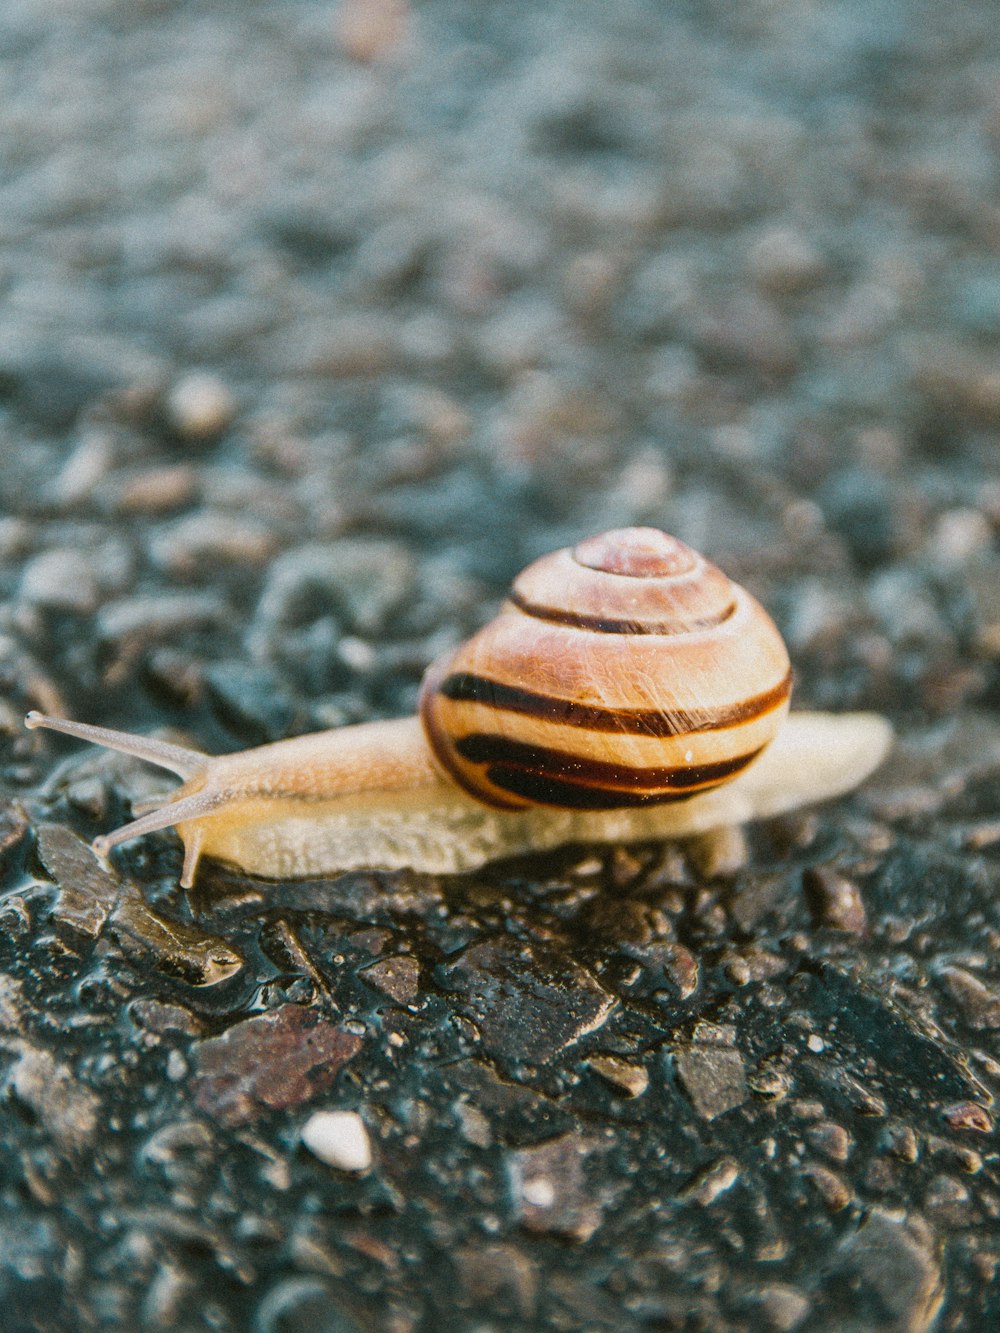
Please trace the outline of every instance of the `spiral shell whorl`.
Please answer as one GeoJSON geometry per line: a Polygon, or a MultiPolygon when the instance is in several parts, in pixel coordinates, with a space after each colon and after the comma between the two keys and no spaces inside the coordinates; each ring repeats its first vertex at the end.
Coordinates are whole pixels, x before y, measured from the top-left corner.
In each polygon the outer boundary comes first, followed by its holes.
{"type": "Polygon", "coordinates": [[[580,809],[606,809],[680,799],[729,779],[748,765],[773,738],[787,710],[791,681],[787,652],[772,621],[754,599],[709,562],[673,537],[654,529],[631,528],[603,534],[538,560],[521,573],[499,615],[457,650],[428,669],[419,710],[437,762],[469,793],[489,805],[512,810],[535,803],[580,809]]]}

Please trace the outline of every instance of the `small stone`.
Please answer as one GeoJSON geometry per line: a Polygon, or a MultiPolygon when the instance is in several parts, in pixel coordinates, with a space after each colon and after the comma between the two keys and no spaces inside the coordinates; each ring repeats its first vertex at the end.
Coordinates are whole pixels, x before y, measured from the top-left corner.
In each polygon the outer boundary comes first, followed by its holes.
{"type": "Polygon", "coordinates": [[[412,1003],[417,997],[419,992],[419,965],[416,959],[409,955],[398,955],[385,958],[361,970],[360,974],[364,979],[400,1004],[412,1003]]]}
{"type": "Polygon", "coordinates": [[[723,1157],[714,1162],[697,1175],[679,1194],[682,1199],[692,1201],[702,1206],[708,1206],[736,1182],[740,1174],[739,1163],[732,1157],[723,1157]]]}
{"type": "Polygon", "coordinates": [[[249,516],[232,514],[220,510],[202,509],[174,521],[161,529],[151,543],[151,553],[154,561],[169,572],[188,578],[212,572],[222,565],[235,565],[249,569],[264,564],[273,554],[277,545],[277,535],[269,523],[249,516]]]}
{"type": "Polygon", "coordinates": [[[489,1147],[493,1141],[493,1135],[489,1120],[479,1107],[467,1101],[461,1100],[456,1103],[454,1108],[462,1136],[466,1142],[476,1147],[483,1148],[489,1147]]]}
{"type": "Polygon", "coordinates": [[[5,1078],[5,1088],[30,1110],[60,1148],[66,1151],[81,1152],[91,1144],[98,1130],[100,1104],[96,1095],[78,1081],[69,1067],[58,1061],[49,1051],[19,1041],[17,1059],[5,1078]]]}
{"type": "Polygon", "coordinates": [[[924,1195],[924,1208],[939,1225],[958,1228],[972,1225],[975,1216],[970,1189],[963,1181],[949,1174],[942,1172],[932,1177],[924,1195]]]}
{"type": "Polygon", "coordinates": [[[203,1026],[196,1015],[182,1005],[146,998],[134,1000],[129,1006],[129,1015],[134,1023],[146,1031],[158,1035],[175,1032],[190,1036],[200,1035],[203,1026]]]}
{"type": "Polygon", "coordinates": [[[1000,1029],[1000,989],[987,983],[967,970],[956,965],[945,965],[939,969],[938,975],[944,980],[953,998],[961,1008],[971,1026],[977,1029],[1000,1029]]]}
{"type": "Polygon", "coordinates": [[[830,1160],[839,1163],[846,1162],[850,1154],[853,1144],[852,1136],[844,1127],[831,1121],[824,1120],[810,1126],[806,1132],[806,1137],[812,1147],[830,1160]]]}
{"type": "Polygon", "coordinates": [[[361,1038],[324,1019],[311,1010],[289,1003],[275,1010],[239,1022],[218,1037],[205,1040],[194,1047],[193,1093],[199,1109],[228,1125],[244,1124],[271,1110],[297,1106],[332,1085],[342,1066],[361,1049],[361,1038]]]}
{"type": "Polygon", "coordinates": [[[758,1070],[748,1076],[748,1085],[756,1096],[768,1101],[776,1101],[783,1100],[792,1088],[792,1079],[787,1072],[765,1062],[758,1070]]]}
{"type": "Polygon", "coordinates": [[[809,289],[822,280],[826,271],[826,264],[822,255],[803,234],[790,228],[774,227],[761,234],[750,251],[750,271],[755,280],[766,290],[777,295],[786,295],[809,289]]]}
{"type": "Polygon", "coordinates": [[[929,550],[932,559],[939,565],[947,569],[961,569],[989,550],[992,542],[991,526],[985,515],[978,510],[970,508],[948,510],[940,516],[930,539],[929,550]]]}
{"type": "Polygon", "coordinates": [[[16,1033],[21,1030],[26,1004],[23,983],[4,973],[0,973],[0,1032],[9,1033],[16,1033]]]}
{"type": "Polygon", "coordinates": [[[762,1318],[768,1326],[778,1333],[790,1333],[799,1326],[809,1313],[811,1306],[809,1297],[804,1293],[784,1284],[773,1284],[762,1289],[759,1294],[759,1304],[762,1318]]]}
{"type": "Polygon", "coordinates": [[[803,1175],[810,1180],[817,1190],[828,1210],[834,1213],[840,1211],[850,1203],[853,1196],[849,1187],[840,1176],[827,1168],[811,1162],[803,1168],[803,1175]]]}
{"type": "Polygon", "coordinates": [[[388,317],[357,312],[348,315],[327,317],[314,321],[298,321],[294,339],[283,332],[276,338],[272,358],[277,373],[308,374],[336,378],[377,375],[387,370],[395,358],[397,342],[396,328],[388,317]]]}
{"type": "Polygon", "coordinates": [[[361,1174],[370,1168],[373,1160],[370,1139],[364,1122],[359,1114],[353,1111],[323,1111],[314,1113],[304,1125],[300,1136],[303,1143],[319,1160],[338,1170],[361,1174]]]}
{"type": "Polygon", "coordinates": [[[177,381],[169,393],[166,405],[169,418],[175,430],[184,438],[191,441],[205,441],[217,437],[232,423],[237,411],[236,400],[227,385],[216,376],[208,373],[194,372],[177,381]]]}
{"type": "Polygon", "coordinates": [[[949,337],[927,339],[914,346],[909,353],[913,366],[913,384],[926,400],[931,410],[945,418],[954,417],[992,428],[1000,424],[1000,375],[992,358],[949,337]]]}
{"type": "Polygon", "coordinates": [[[298,546],[273,562],[257,610],[258,634],[264,651],[290,628],[312,623],[319,613],[333,609],[344,618],[349,629],[370,634],[383,628],[391,615],[412,596],[415,583],[415,566],[405,548],[394,542],[358,538],[323,544],[298,546]]]}
{"type": "Polygon", "coordinates": [[[22,575],[19,596],[27,603],[52,610],[84,614],[95,610],[99,600],[99,586],[97,577],[85,554],[74,548],[48,550],[33,558],[26,566],[22,575]]]}
{"type": "Polygon", "coordinates": [[[194,499],[197,487],[197,475],[194,469],[187,464],[146,469],[131,476],[122,484],[118,493],[117,508],[121,514],[159,514],[183,507],[194,499]]]}
{"type": "Polygon", "coordinates": [[[688,841],[686,850],[697,872],[706,879],[734,876],[749,863],[749,850],[744,829],[739,826],[723,826],[688,841]]]}
{"type": "Polygon", "coordinates": [[[690,997],[698,988],[700,977],[699,963],[695,955],[683,945],[667,945],[663,951],[662,962],[665,973],[677,988],[679,996],[682,1000],[690,997]]]}
{"type": "Polygon", "coordinates": [[[20,806],[12,802],[0,801],[0,866],[5,861],[10,853],[21,844],[29,828],[28,818],[20,806]]]}
{"type": "Polygon", "coordinates": [[[98,636],[105,642],[117,642],[123,639],[150,641],[168,638],[193,628],[222,624],[226,617],[226,603],[217,593],[208,592],[167,594],[123,598],[102,606],[97,617],[98,636]]]}
{"type": "Polygon", "coordinates": [[[477,942],[464,951],[458,960],[442,969],[445,984],[463,995],[463,1002],[481,1033],[485,1049],[508,1061],[543,1064],[587,1034],[601,1028],[616,1004],[614,998],[602,987],[595,976],[565,953],[546,946],[520,943],[507,936],[477,942]]]}
{"type": "Polygon", "coordinates": [[[951,1128],[958,1130],[965,1130],[989,1134],[993,1128],[992,1118],[982,1106],[969,1101],[964,1101],[945,1107],[942,1111],[942,1115],[951,1128]]]}
{"type": "Polygon", "coordinates": [[[859,937],[867,931],[867,915],[859,889],[851,880],[826,866],[814,866],[807,869],[803,874],[803,884],[813,912],[814,921],[817,926],[827,926],[859,937]]]}
{"type": "Polygon", "coordinates": [[[37,835],[40,860],[57,884],[59,890],[53,910],[53,918],[57,924],[75,936],[93,940],[100,935],[117,900],[120,888],[117,878],[103,866],[86,843],[64,825],[44,824],[39,827],[37,835]]]}
{"type": "Polygon", "coordinates": [[[202,1121],[191,1118],[170,1121],[158,1128],[146,1141],[140,1151],[143,1163],[159,1168],[170,1181],[175,1184],[194,1181],[209,1161],[216,1142],[213,1130],[202,1121]]]}
{"type": "Polygon", "coordinates": [[[636,1097],[645,1092],[649,1085],[649,1074],[645,1068],[612,1055],[596,1055],[588,1058],[587,1065],[608,1082],[630,1097],[636,1097]]]}
{"type": "Polygon", "coordinates": [[[586,1142],[577,1135],[568,1134],[533,1147],[522,1149],[512,1155],[509,1165],[512,1192],[520,1221],[530,1231],[562,1234],[581,1241],[588,1239],[601,1223],[601,1211],[597,1202],[589,1196],[584,1178],[583,1162],[588,1150],[586,1142]]]}
{"type": "Polygon", "coordinates": [[[496,1244],[483,1246],[471,1246],[458,1252],[456,1259],[465,1297],[469,1303],[486,1307],[496,1314],[515,1317],[526,1325],[534,1320],[537,1302],[538,1278],[532,1261],[512,1244],[496,1244]]]}
{"type": "Polygon", "coordinates": [[[240,734],[260,743],[282,738],[289,734],[295,714],[295,707],[279,672],[268,667],[234,660],[212,664],[202,675],[207,696],[217,716],[240,734]]]}
{"type": "Polygon", "coordinates": [[[984,1163],[981,1153],[963,1144],[957,1144],[948,1139],[933,1135],[927,1137],[927,1148],[935,1157],[957,1166],[966,1174],[977,1174],[982,1170],[984,1163]]]}
{"type": "Polygon", "coordinates": [[[336,34],[339,45],[352,59],[364,63],[369,63],[391,55],[406,39],[410,10],[406,0],[342,0],[336,14],[336,34]]]}
{"type": "Polygon", "coordinates": [[[127,956],[149,961],[160,971],[197,987],[211,987],[227,980],[243,968],[245,961],[242,954],[225,939],[215,936],[195,925],[173,920],[153,911],[137,890],[125,894],[111,917],[108,929],[127,956]]]}
{"type": "Polygon", "coordinates": [[[944,1298],[940,1245],[927,1223],[917,1216],[875,1207],[856,1231],[851,1231],[830,1258],[830,1277],[856,1292],[850,1311],[842,1311],[842,1323],[848,1320],[860,1327],[877,1328],[883,1333],[927,1333],[933,1327],[944,1298]]]}
{"type": "Polygon", "coordinates": [[[173,1329],[181,1326],[184,1303],[195,1289],[195,1282],[192,1276],[183,1272],[173,1263],[162,1263],[158,1269],[146,1292],[141,1308],[142,1327],[146,1329],[173,1329]]]}
{"type": "Polygon", "coordinates": [[[50,490],[53,499],[60,505],[70,507],[90,496],[112,467],[114,458],[112,439],[105,429],[85,429],[82,433],[80,440],[52,482],[50,490]]]}
{"type": "Polygon", "coordinates": [[[915,1133],[911,1126],[897,1122],[887,1126],[884,1132],[883,1141],[889,1151],[897,1160],[907,1163],[916,1161],[918,1154],[918,1146],[915,1133]]]}
{"type": "MultiPolygon", "coordinates": [[[[362,1327],[340,1304],[329,1286],[317,1277],[295,1276],[278,1281],[261,1299],[248,1325],[255,1333],[321,1333],[362,1333],[362,1327]]],[[[396,1333],[388,1319],[384,1325],[386,1333],[396,1333]]]]}
{"type": "Polygon", "coordinates": [[[749,370],[767,382],[783,379],[792,374],[798,365],[800,353],[791,327],[777,308],[761,296],[745,293],[715,305],[701,306],[691,320],[691,339],[711,368],[723,370],[749,370]]]}
{"type": "Polygon", "coordinates": [[[742,1056],[725,1030],[702,1022],[695,1033],[695,1042],[674,1052],[674,1062],[679,1082],[690,1099],[697,1113],[708,1121],[746,1102],[749,1092],[742,1056]]]}
{"type": "Polygon", "coordinates": [[[821,1081],[847,1100],[848,1104],[861,1115],[879,1117],[887,1115],[888,1109],[884,1100],[866,1087],[855,1077],[837,1066],[825,1061],[814,1061],[810,1066],[812,1070],[821,1081]]]}

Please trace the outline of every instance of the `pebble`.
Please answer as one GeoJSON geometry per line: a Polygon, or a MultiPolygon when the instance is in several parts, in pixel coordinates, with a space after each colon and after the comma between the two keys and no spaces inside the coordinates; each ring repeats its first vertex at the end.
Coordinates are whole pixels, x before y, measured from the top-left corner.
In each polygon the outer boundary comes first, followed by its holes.
{"type": "Polygon", "coordinates": [[[861,1318],[876,1319],[878,1328],[896,1333],[928,1333],[934,1325],[944,1297],[939,1241],[929,1225],[918,1215],[875,1207],[867,1211],[859,1227],[850,1229],[829,1257],[828,1270],[832,1281],[845,1283],[857,1293],[852,1305],[861,1318]]]}
{"type": "Polygon", "coordinates": [[[198,486],[197,472],[189,465],[181,464],[144,469],[120,479],[117,492],[116,507],[121,514],[131,515],[164,513],[187,506],[196,497],[198,486]]]}
{"type": "Polygon", "coordinates": [[[809,290],[819,284],[827,273],[827,265],[822,254],[804,233],[789,228],[777,226],[764,230],[755,240],[749,252],[749,272],[765,291],[778,296],[785,296],[809,290]]]}
{"type": "Polygon", "coordinates": [[[52,916],[60,928],[74,936],[93,941],[100,935],[118,898],[119,888],[117,878],[104,867],[86,843],[64,825],[42,824],[37,831],[39,857],[59,887],[52,916]]]}
{"type": "Polygon", "coordinates": [[[826,1167],[813,1163],[807,1163],[803,1168],[803,1174],[816,1189],[828,1211],[832,1213],[838,1212],[848,1206],[852,1199],[851,1189],[839,1175],[826,1167]]]}
{"type": "Polygon", "coordinates": [[[225,601],[218,593],[208,591],[195,593],[168,593],[123,598],[103,604],[95,620],[99,635],[103,641],[121,644],[129,640],[147,641],[169,638],[189,628],[221,624],[225,618],[225,601]]]}
{"type": "Polygon", "coordinates": [[[952,1129],[965,1130],[981,1133],[991,1133],[993,1129],[993,1119],[985,1108],[975,1102],[963,1101],[944,1107],[941,1115],[952,1129]]]}
{"type": "Polygon", "coordinates": [[[313,1113],[301,1129],[301,1142],[321,1161],[338,1170],[355,1173],[362,1173],[370,1169],[373,1160],[370,1139],[364,1122],[359,1114],[353,1111],[322,1111],[313,1113]]]}
{"type": "Polygon", "coordinates": [[[278,537],[270,523],[220,511],[204,510],[183,516],[161,528],[151,543],[150,552],[155,562],[181,578],[202,578],[225,565],[233,565],[250,569],[266,562],[277,549],[278,537]]]}
{"type": "Polygon", "coordinates": [[[138,891],[126,886],[108,923],[108,929],[126,956],[153,966],[161,973],[176,978],[193,987],[208,988],[227,981],[245,967],[244,955],[226,940],[205,930],[198,925],[172,919],[153,910],[138,891]]]}
{"type": "Polygon", "coordinates": [[[98,577],[86,554],[77,549],[66,548],[48,550],[32,558],[23,570],[19,595],[22,600],[32,605],[47,609],[85,615],[93,611],[98,604],[100,594],[98,577]]]}
{"type": "Polygon", "coordinates": [[[820,1153],[829,1160],[836,1163],[843,1163],[848,1160],[853,1146],[852,1135],[842,1126],[829,1120],[822,1120],[809,1126],[806,1132],[806,1138],[814,1150],[820,1153]]]}
{"type": "Polygon", "coordinates": [[[747,1101],[749,1091],[743,1059],[729,1031],[701,1022],[691,1044],[675,1049],[673,1059],[679,1083],[691,1101],[697,1114],[705,1120],[712,1120],[747,1101]]]}
{"type": "Polygon", "coordinates": [[[775,1283],[769,1285],[761,1290],[758,1298],[761,1315],[768,1327],[774,1329],[778,1333],[790,1333],[801,1325],[811,1310],[810,1298],[807,1294],[787,1285],[775,1283]]]}
{"type": "Polygon", "coordinates": [[[193,443],[200,443],[212,440],[222,434],[234,422],[238,409],[236,399],[230,388],[218,376],[205,372],[193,372],[178,379],[168,392],[166,406],[168,417],[173,427],[182,438],[193,443]]]}
{"type": "Polygon", "coordinates": [[[202,1041],[193,1047],[192,1091],[198,1108],[224,1125],[246,1124],[273,1109],[296,1107],[331,1086],[341,1067],[362,1048],[362,1039],[308,1009],[289,1003],[269,1012],[246,1019],[229,1027],[222,1035],[202,1041]]]}
{"type": "Polygon", "coordinates": [[[599,1030],[616,1004],[594,975],[566,954],[544,946],[522,944],[508,937],[498,937],[471,945],[459,958],[441,969],[443,984],[460,995],[460,1003],[479,1028],[484,1047],[504,1063],[544,1064],[586,1034],[599,1030]]]}
{"type": "Polygon", "coordinates": [[[341,48],[354,60],[367,63],[391,56],[397,52],[406,39],[409,19],[409,6],[406,0],[343,0],[336,13],[336,37],[341,48]]]}
{"type": "Polygon", "coordinates": [[[91,1146],[101,1125],[99,1098],[77,1079],[70,1068],[45,1049],[20,1040],[16,1046],[16,1057],[3,1082],[4,1089],[30,1111],[61,1151],[76,1154],[82,1153],[91,1146]]]}
{"type": "Polygon", "coordinates": [[[381,959],[361,970],[360,975],[370,984],[399,1003],[408,1004],[416,1000],[419,994],[420,967],[416,959],[408,955],[397,955],[381,959]]]}
{"type": "Polygon", "coordinates": [[[593,1055],[587,1061],[587,1065],[607,1082],[629,1097],[640,1097],[649,1088],[649,1073],[644,1067],[613,1055],[593,1055]]]}
{"type": "MultiPolygon", "coordinates": [[[[339,1303],[329,1285],[315,1277],[296,1276],[283,1278],[274,1284],[259,1301],[249,1325],[249,1333],[318,1333],[363,1333],[365,1325],[359,1323],[339,1303]]],[[[386,1333],[395,1333],[393,1325],[387,1321],[385,1325],[386,1333]]],[[[399,1333],[407,1333],[404,1326],[399,1333]]]]}
{"type": "Polygon", "coordinates": [[[959,1006],[973,1029],[1000,1029],[1000,987],[988,983],[966,969],[953,964],[946,964],[938,969],[938,974],[945,983],[952,997],[959,1006]]]}
{"type": "Polygon", "coordinates": [[[708,1206],[735,1184],[741,1175],[739,1163],[732,1157],[722,1157],[712,1163],[696,1176],[697,1177],[682,1189],[680,1197],[685,1200],[690,1200],[702,1206],[708,1206]]]}
{"type": "Polygon", "coordinates": [[[531,1232],[560,1234],[578,1241],[588,1240],[601,1224],[602,1212],[599,1202],[590,1195],[584,1175],[584,1163],[590,1152],[590,1144],[577,1134],[567,1134],[538,1145],[512,1153],[507,1162],[515,1211],[521,1224],[531,1232]]]}
{"type": "Polygon", "coordinates": [[[518,1319],[525,1327],[534,1321],[538,1302],[538,1276],[534,1263],[515,1244],[475,1244],[463,1247],[456,1253],[455,1259],[466,1300],[510,1319],[518,1319]]]}
{"type": "Polygon", "coordinates": [[[894,553],[899,535],[899,522],[896,514],[894,493],[887,478],[871,469],[861,468],[846,468],[836,473],[824,487],[819,499],[827,526],[842,536],[856,561],[864,568],[886,562],[894,553]]]}
{"type": "Polygon", "coordinates": [[[868,929],[867,915],[859,887],[847,877],[826,866],[813,866],[803,872],[803,886],[812,907],[815,925],[825,926],[857,936],[863,936],[868,929]]]}

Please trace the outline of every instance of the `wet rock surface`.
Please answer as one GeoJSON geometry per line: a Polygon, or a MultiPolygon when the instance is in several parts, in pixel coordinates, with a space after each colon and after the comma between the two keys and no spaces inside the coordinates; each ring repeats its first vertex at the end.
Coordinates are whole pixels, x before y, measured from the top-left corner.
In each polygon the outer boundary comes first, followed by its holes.
{"type": "Polygon", "coordinates": [[[921,1330],[997,1327],[1000,1210],[996,1100],[1000,1086],[1000,568],[997,28],[990,6],[846,3],[793,15],[766,3],[456,6],[448,0],[295,0],[264,8],[103,0],[50,15],[28,2],[0,6],[0,299],[0,1140],[0,1283],[4,1329],[365,1330],[921,1330]],[[219,751],[413,709],[423,669],[490,614],[527,560],[587,533],[626,523],[658,523],[718,560],[772,609],[793,648],[798,706],[885,711],[902,737],[886,768],[854,798],[690,847],[572,848],[446,880],[399,872],[269,884],[211,864],[185,893],[171,834],[124,846],[102,865],[87,846],[171,780],[19,725],[29,706],[219,751]]]}

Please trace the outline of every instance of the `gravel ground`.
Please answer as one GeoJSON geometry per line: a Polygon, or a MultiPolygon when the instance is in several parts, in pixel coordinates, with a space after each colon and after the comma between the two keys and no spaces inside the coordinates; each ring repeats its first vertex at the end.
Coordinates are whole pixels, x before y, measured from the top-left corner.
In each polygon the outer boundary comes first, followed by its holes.
{"type": "Polygon", "coordinates": [[[992,1105],[1000,1080],[1000,550],[1000,373],[1000,33],[992,5],[889,0],[453,3],[449,1],[7,0],[0,9],[0,877],[0,1242],[3,1329],[311,1330],[927,1330],[1000,1325],[1000,1184],[992,1105]],[[886,712],[903,740],[883,774],[850,801],[753,829],[742,866],[671,847],[572,849],[458,878],[364,874],[274,886],[209,866],[192,893],[178,890],[179,846],[168,836],[129,845],[103,870],[84,846],[159,785],[144,767],[20,727],[29,706],[226,750],[326,726],[411,711],[425,665],[488,617],[526,560],[595,530],[654,522],[702,549],[760,596],[782,624],[796,667],[798,705],[886,712]]]}

